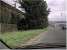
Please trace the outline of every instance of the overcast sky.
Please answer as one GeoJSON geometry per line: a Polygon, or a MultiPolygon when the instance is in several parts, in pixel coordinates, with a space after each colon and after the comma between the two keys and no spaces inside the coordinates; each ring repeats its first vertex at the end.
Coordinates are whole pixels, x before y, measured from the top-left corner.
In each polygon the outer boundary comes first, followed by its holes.
{"type": "MultiPolygon", "coordinates": [[[[65,14],[64,10],[65,12],[64,3],[65,3],[64,0],[46,0],[48,5],[48,8],[52,9],[51,10],[51,11],[48,17],[50,21],[65,21],[66,17],[65,14]]],[[[8,3],[14,6],[14,1],[16,0],[2,0],[5,1],[7,3],[8,3]]],[[[17,9],[19,5],[17,2],[17,9]]]]}
{"type": "Polygon", "coordinates": [[[48,4],[48,7],[52,9],[51,10],[49,17],[48,15],[49,19],[49,20],[56,21],[54,20],[58,21],[56,20],[60,21],[63,20],[61,21],[65,21],[66,17],[65,15],[65,11],[64,4],[65,6],[64,2],[65,4],[64,0],[46,0],[48,4]]]}

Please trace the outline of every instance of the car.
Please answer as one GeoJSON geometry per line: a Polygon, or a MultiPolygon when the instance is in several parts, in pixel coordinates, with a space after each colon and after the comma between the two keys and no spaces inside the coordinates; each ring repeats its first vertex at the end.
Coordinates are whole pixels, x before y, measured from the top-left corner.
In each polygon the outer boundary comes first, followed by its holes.
{"type": "Polygon", "coordinates": [[[63,26],[62,29],[65,30],[66,30],[66,26],[63,26]]]}
{"type": "Polygon", "coordinates": [[[60,26],[62,30],[66,30],[66,24],[59,24],[59,26],[60,26]]]}

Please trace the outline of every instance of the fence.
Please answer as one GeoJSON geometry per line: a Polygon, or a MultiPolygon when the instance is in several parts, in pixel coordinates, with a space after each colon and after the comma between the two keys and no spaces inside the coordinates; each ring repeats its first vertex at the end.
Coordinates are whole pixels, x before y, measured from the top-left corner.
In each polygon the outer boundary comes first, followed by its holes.
{"type": "Polygon", "coordinates": [[[0,34],[1,32],[1,23],[0,25],[0,34]]]}
{"type": "Polygon", "coordinates": [[[17,31],[17,25],[15,24],[0,24],[0,32],[10,32],[17,31]]]}

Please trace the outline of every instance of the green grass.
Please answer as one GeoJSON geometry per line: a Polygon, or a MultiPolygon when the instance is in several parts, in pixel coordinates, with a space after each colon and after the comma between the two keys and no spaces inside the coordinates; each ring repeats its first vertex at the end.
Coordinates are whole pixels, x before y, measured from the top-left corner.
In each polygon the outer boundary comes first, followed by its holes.
{"type": "Polygon", "coordinates": [[[47,28],[43,29],[39,29],[33,30],[24,31],[20,32],[21,31],[17,32],[11,32],[0,34],[0,38],[5,42],[6,42],[6,44],[13,48],[22,44],[26,42],[32,38],[36,36],[45,31],[47,31],[47,28]]]}

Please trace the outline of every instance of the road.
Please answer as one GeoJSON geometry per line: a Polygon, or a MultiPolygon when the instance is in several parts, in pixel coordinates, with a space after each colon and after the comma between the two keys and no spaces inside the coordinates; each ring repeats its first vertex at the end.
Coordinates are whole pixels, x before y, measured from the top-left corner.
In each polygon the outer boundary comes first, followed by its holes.
{"type": "MultiPolygon", "coordinates": [[[[56,44],[61,45],[66,45],[66,31],[61,29],[61,27],[57,26],[56,27],[52,26],[54,27],[50,26],[48,28],[48,32],[45,32],[41,33],[35,41],[31,42],[33,44],[41,43],[44,44],[55,44],[58,45],[56,44]]],[[[45,50],[66,50],[64,46],[64,48],[62,47],[63,48],[59,48],[47,49],[42,49],[45,50]]],[[[31,48],[30,50],[32,50],[31,48]]],[[[39,50],[41,50],[40,48],[39,50]]],[[[35,46],[36,46],[36,45],[35,44],[35,46]]],[[[28,49],[27,48],[27,50],[28,50],[28,49]]],[[[34,49],[33,48],[33,50],[34,50],[34,49]]]]}
{"type": "Polygon", "coordinates": [[[40,38],[39,38],[41,43],[61,43],[65,44],[66,42],[66,31],[61,29],[61,28],[57,26],[55,27],[53,27],[49,26],[48,29],[49,29],[47,33],[43,33],[40,38]]]}
{"type": "Polygon", "coordinates": [[[50,26],[49,25],[48,30],[49,31],[41,33],[37,38],[37,40],[36,38],[33,42],[29,42],[29,44],[32,43],[32,44],[43,43],[48,44],[46,43],[51,43],[62,44],[66,45],[66,31],[61,29],[61,27],[57,26],[56,27],[52,26],[50,26]]]}

